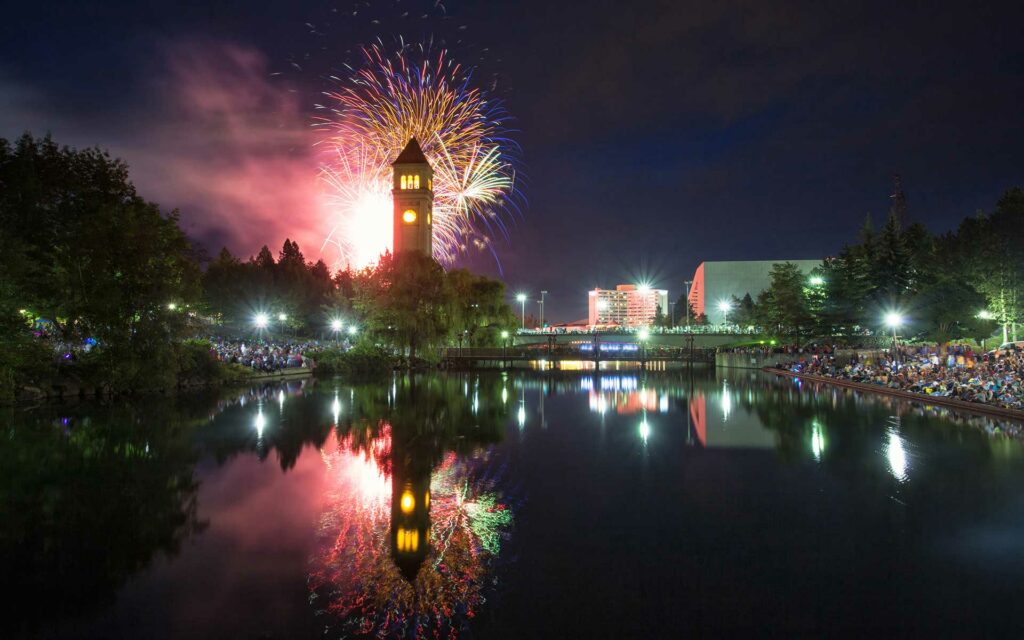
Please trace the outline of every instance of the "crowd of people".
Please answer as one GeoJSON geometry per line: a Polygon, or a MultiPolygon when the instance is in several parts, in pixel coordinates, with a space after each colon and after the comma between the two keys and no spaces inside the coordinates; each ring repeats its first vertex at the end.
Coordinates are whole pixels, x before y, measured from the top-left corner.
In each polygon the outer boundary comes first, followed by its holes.
{"type": "Polygon", "coordinates": [[[848,363],[838,363],[832,354],[814,354],[779,367],[797,373],[818,375],[936,397],[942,397],[1024,411],[1024,353],[1019,346],[1013,345],[986,353],[978,353],[968,346],[951,346],[942,354],[933,347],[904,347],[861,357],[855,353],[848,363]]]}
{"type": "MultiPolygon", "coordinates": [[[[765,357],[782,354],[794,356],[817,355],[827,356],[833,354],[839,347],[835,345],[822,344],[798,345],[791,344],[779,345],[773,341],[769,343],[736,347],[719,348],[716,352],[765,357]]],[[[849,348],[859,348],[855,346],[849,348]]]]}
{"type": "Polygon", "coordinates": [[[215,356],[220,362],[237,364],[264,372],[273,372],[288,368],[303,367],[310,367],[312,363],[307,354],[319,346],[317,341],[274,343],[255,340],[211,340],[212,348],[215,356]]]}

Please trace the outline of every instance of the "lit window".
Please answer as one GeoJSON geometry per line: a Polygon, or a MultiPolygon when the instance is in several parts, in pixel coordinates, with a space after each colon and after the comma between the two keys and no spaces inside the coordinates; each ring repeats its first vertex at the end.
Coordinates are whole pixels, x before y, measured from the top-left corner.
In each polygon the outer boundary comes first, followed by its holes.
{"type": "Polygon", "coordinates": [[[429,177],[427,182],[428,186],[428,190],[432,190],[432,179],[429,179],[429,177]]]}
{"type": "Polygon", "coordinates": [[[431,224],[431,214],[432,213],[428,212],[427,217],[427,223],[428,225],[431,224]]]}
{"type": "Polygon", "coordinates": [[[409,209],[403,212],[402,218],[404,222],[410,224],[415,222],[417,218],[417,215],[415,211],[411,209],[409,209]]]}
{"type": "Polygon", "coordinates": [[[396,546],[398,551],[403,552],[416,552],[418,548],[418,530],[410,529],[398,528],[396,534],[396,546]]]}
{"type": "Polygon", "coordinates": [[[400,508],[403,513],[408,514],[414,510],[415,502],[412,492],[407,489],[402,494],[400,500],[400,508]]]}
{"type": "Polygon", "coordinates": [[[418,175],[414,175],[416,176],[412,176],[413,184],[413,189],[419,189],[420,187],[420,176],[418,175]]]}
{"type": "Polygon", "coordinates": [[[400,188],[403,189],[403,190],[407,188],[407,177],[403,174],[400,178],[400,188]]]}

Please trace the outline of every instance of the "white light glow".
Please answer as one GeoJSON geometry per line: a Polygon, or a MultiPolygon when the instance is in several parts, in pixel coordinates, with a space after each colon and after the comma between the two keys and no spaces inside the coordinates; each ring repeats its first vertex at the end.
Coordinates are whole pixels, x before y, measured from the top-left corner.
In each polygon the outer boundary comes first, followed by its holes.
{"type": "Polygon", "coordinates": [[[646,444],[651,433],[651,428],[645,418],[639,425],[639,434],[644,444],[646,444]]]}
{"type": "Polygon", "coordinates": [[[908,478],[907,473],[908,463],[903,440],[894,430],[889,430],[888,435],[888,440],[885,452],[892,475],[900,482],[905,482],[908,478]]]}
{"type": "Polygon", "coordinates": [[[813,455],[816,461],[820,461],[825,448],[825,441],[822,427],[819,423],[814,422],[812,429],[811,445],[813,455]]]}

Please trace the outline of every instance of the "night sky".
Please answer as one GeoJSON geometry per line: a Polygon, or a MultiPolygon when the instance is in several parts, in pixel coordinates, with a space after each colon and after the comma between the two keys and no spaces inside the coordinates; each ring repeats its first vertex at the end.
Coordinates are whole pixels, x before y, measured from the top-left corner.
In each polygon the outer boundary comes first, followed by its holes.
{"type": "MultiPolygon", "coordinates": [[[[549,291],[548,318],[561,322],[585,317],[586,289],[645,279],[675,295],[703,260],[820,258],[853,239],[868,212],[879,222],[888,211],[893,172],[902,174],[911,219],[943,232],[977,209],[990,209],[1003,189],[1024,184],[1024,40],[1022,3],[901,3],[685,2],[410,2],[155,2],[8,2],[0,26],[0,137],[50,131],[62,144],[103,146],[128,162],[140,193],[168,208],[179,207],[187,230],[213,253],[223,244],[246,257],[266,242],[276,251],[286,235],[299,240],[308,258],[318,257],[323,222],[311,212],[316,170],[310,125],[322,93],[359,45],[377,38],[443,42],[461,62],[477,66],[474,79],[505,101],[522,151],[520,187],[527,201],[507,240],[497,242],[503,278],[512,290],[549,291]]],[[[499,274],[492,256],[475,253],[461,262],[478,271],[499,274]]]]}

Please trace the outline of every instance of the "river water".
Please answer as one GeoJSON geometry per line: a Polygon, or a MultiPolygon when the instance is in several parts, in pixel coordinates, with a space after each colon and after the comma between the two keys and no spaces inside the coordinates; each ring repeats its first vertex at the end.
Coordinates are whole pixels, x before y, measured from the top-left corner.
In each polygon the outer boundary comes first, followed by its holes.
{"type": "Polygon", "coordinates": [[[106,405],[87,403],[0,412],[0,557],[6,587],[0,610],[0,636],[36,638],[321,638],[357,637],[570,638],[666,638],[687,635],[1022,635],[1024,625],[1014,613],[1024,588],[1024,455],[997,421],[755,373],[623,371],[613,372],[482,373],[399,376],[376,381],[308,380],[207,394],[106,405]]]}

